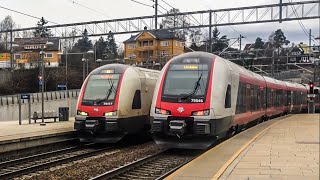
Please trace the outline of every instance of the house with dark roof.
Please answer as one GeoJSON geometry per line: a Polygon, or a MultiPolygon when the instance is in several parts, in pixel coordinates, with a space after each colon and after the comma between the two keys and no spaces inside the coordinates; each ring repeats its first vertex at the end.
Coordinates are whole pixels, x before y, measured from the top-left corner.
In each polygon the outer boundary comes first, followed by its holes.
{"type": "Polygon", "coordinates": [[[13,58],[16,65],[16,66],[26,68],[34,68],[38,66],[41,61],[40,52],[42,49],[44,52],[44,62],[46,67],[58,67],[59,65],[60,58],[59,57],[59,51],[60,47],[59,38],[15,38],[13,44],[16,44],[13,48],[13,58]]]}
{"type": "Polygon", "coordinates": [[[176,36],[175,33],[163,29],[155,30],[146,30],[145,30],[136,35],[131,36],[130,38],[123,42],[125,46],[124,57],[125,55],[126,63],[131,64],[137,63],[154,62],[161,62],[166,61],[173,57],[184,53],[185,40],[176,36]]]}

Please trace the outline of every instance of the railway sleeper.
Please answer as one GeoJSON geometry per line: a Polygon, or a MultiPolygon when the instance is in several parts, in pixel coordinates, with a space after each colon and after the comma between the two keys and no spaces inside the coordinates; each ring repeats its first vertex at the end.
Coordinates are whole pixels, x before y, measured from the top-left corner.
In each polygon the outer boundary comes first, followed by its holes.
{"type": "MultiPolygon", "coordinates": [[[[126,179],[150,179],[150,176],[137,176],[129,174],[127,174],[124,176],[128,178],[126,179]]],[[[152,177],[154,177],[153,175],[152,177]]]]}
{"type": "Polygon", "coordinates": [[[136,174],[128,173],[130,174],[126,174],[125,176],[131,178],[129,179],[133,179],[133,177],[138,178],[144,179],[149,178],[150,178],[151,175],[149,175],[143,174],[145,175],[141,174],[136,174]]]}

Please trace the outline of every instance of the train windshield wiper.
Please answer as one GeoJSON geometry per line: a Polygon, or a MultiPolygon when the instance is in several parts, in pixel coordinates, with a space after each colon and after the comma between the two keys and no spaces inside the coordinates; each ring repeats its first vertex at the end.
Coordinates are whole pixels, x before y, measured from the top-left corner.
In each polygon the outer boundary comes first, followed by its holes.
{"type": "Polygon", "coordinates": [[[192,92],[186,95],[181,98],[183,100],[185,100],[196,94],[200,86],[200,81],[202,77],[202,72],[200,76],[198,79],[195,83],[195,84],[194,88],[192,92]]]}
{"type": "Polygon", "coordinates": [[[96,100],[96,104],[100,104],[101,102],[106,101],[108,100],[112,92],[115,93],[116,93],[115,89],[114,88],[114,82],[109,80],[108,78],[108,82],[110,86],[111,85],[109,89],[107,91],[106,97],[102,99],[98,99],[96,100]]]}

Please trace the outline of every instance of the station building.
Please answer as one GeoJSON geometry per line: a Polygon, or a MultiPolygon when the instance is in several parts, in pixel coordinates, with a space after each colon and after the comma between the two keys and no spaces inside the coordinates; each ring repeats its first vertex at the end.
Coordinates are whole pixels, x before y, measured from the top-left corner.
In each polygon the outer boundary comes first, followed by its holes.
{"type": "Polygon", "coordinates": [[[123,42],[125,47],[124,56],[127,64],[134,64],[155,63],[159,63],[163,64],[173,57],[184,53],[185,40],[176,36],[175,33],[163,29],[155,30],[149,30],[145,29],[145,30],[136,35],[131,36],[130,38],[123,42]]]}

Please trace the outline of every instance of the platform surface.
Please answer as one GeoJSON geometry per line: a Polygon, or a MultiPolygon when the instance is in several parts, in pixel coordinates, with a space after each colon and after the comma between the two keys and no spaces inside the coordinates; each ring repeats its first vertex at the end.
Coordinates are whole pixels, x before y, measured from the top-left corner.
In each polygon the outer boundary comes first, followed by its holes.
{"type": "Polygon", "coordinates": [[[297,115],[291,115],[267,121],[251,128],[216,146],[186,165],[179,169],[174,173],[167,177],[167,179],[191,180],[192,179],[230,179],[234,180],[245,179],[315,179],[319,180],[319,155],[320,143],[319,128],[320,114],[307,115],[305,114],[299,114],[297,115]]]}
{"type": "Polygon", "coordinates": [[[18,121],[4,121],[0,122],[0,143],[3,142],[12,140],[16,140],[20,139],[29,138],[40,136],[57,134],[62,133],[69,132],[74,130],[74,117],[70,117],[69,121],[61,121],[53,122],[53,118],[52,120],[45,120],[46,124],[45,126],[40,125],[41,119],[36,121],[38,122],[36,123],[28,124],[27,120],[22,121],[22,126],[21,124],[20,126],[18,121]]]}

